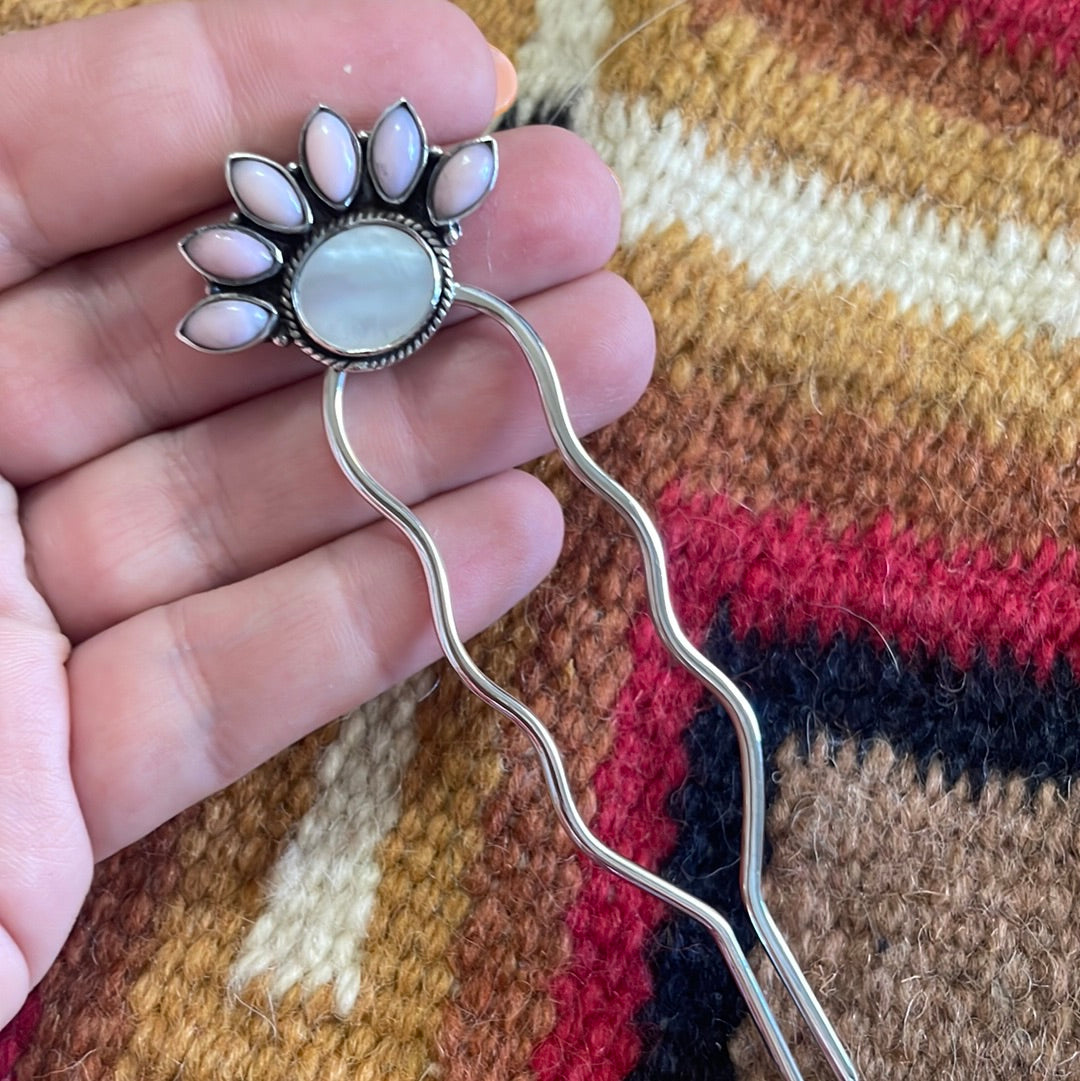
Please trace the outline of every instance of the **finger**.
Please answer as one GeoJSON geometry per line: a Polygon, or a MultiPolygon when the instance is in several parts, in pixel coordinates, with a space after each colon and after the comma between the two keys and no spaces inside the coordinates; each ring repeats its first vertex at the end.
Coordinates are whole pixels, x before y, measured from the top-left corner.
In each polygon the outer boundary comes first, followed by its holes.
{"type": "MultiPolygon", "coordinates": [[[[78,646],[69,665],[73,712],[72,769],[98,859],[145,833],[186,806],[234,780],[306,732],[403,679],[438,656],[423,576],[410,544],[388,523],[379,523],[255,578],[142,614],[78,646]]],[[[561,543],[561,512],[547,489],[526,474],[503,474],[423,505],[419,513],[434,534],[447,563],[460,626],[465,636],[476,633],[519,599],[552,567],[561,543]]]]}
{"type": "MultiPolygon", "coordinates": [[[[203,355],[180,344],[173,333],[178,317],[200,296],[200,280],[184,265],[174,247],[180,228],[167,236],[159,235],[73,261],[0,296],[0,381],[0,464],[18,486],[30,485],[152,431],[176,425],[311,374],[313,363],[297,351],[268,346],[229,356],[203,355]]],[[[456,277],[514,299],[590,272],[608,260],[618,238],[620,200],[609,170],[586,144],[563,130],[551,128],[516,131],[500,136],[500,180],[485,206],[467,222],[464,238],[453,251],[456,277]]]]}
{"type": "Polygon", "coordinates": [[[322,0],[317,6],[294,0],[217,0],[152,6],[0,39],[0,289],[74,253],[117,243],[199,211],[220,199],[221,163],[228,152],[242,148],[288,159],[294,152],[300,122],[316,101],[336,105],[358,124],[371,123],[386,104],[406,94],[424,118],[433,141],[466,138],[485,128],[493,112],[495,81],[492,57],[479,31],[461,11],[442,0],[322,0]]]}
{"type": "MultiPolygon", "coordinates": [[[[146,608],[250,576],[373,520],[374,512],[349,488],[322,438],[320,380],[315,377],[181,429],[147,437],[29,492],[24,499],[23,521],[36,579],[66,633],[78,641],[146,608]]],[[[355,376],[347,402],[350,422],[371,472],[403,500],[414,503],[529,460],[550,449],[551,442],[529,367],[507,334],[489,320],[474,320],[442,333],[419,355],[396,368],[355,376]]],[[[633,405],[649,378],[653,353],[652,321],[636,293],[615,275],[601,273],[530,299],[521,308],[559,362],[576,427],[586,433],[615,419],[633,405]]]]}
{"type": "Polygon", "coordinates": [[[0,759],[0,1028],[12,1016],[33,985],[42,977],[71,927],[89,884],[92,856],[68,768],[68,716],[64,665],[68,650],[44,604],[25,579],[23,543],[17,522],[15,492],[0,480],[0,745],[4,752],[0,759]]]}

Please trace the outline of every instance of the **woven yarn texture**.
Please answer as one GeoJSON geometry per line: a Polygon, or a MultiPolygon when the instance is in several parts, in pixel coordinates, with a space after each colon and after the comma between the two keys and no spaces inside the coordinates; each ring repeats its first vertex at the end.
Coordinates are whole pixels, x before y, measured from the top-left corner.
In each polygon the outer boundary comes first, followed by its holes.
{"type": "MultiPolygon", "coordinates": [[[[1080,590],[1080,57],[1080,7],[1065,0],[472,0],[463,6],[518,66],[522,94],[504,124],[561,123],[591,142],[622,179],[625,224],[615,266],[645,298],[657,323],[658,361],[652,386],[632,414],[589,442],[598,460],[652,509],[668,546],[674,595],[688,634],[743,687],[761,716],[769,776],[766,898],[866,1081],[1080,1078],[1080,590]]],[[[358,710],[103,864],[66,950],[0,1041],[0,1081],[667,1081],[769,1081],[777,1076],[713,943],[695,926],[578,857],[558,826],[527,742],[437,667],[358,710]]],[[[525,604],[473,644],[478,661],[549,723],[564,751],[581,807],[602,840],[729,913],[809,1080],[832,1077],[752,935],[737,892],[741,794],[734,731],[692,678],[670,666],[646,616],[637,549],[624,529],[553,460],[537,467],[565,504],[568,536],[559,569],[525,604]]],[[[81,0],[0,0],[0,27],[10,31],[123,4],[81,0]]]]}

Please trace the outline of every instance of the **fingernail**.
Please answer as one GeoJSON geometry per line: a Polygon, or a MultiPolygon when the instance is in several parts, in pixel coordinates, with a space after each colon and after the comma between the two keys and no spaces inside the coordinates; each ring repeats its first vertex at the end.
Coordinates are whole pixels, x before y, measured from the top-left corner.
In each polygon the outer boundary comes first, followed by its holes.
{"type": "Polygon", "coordinates": [[[493,46],[489,46],[493,57],[496,79],[495,104],[494,116],[498,117],[503,115],[513,104],[517,96],[518,82],[516,70],[508,57],[498,49],[493,46]]]}
{"type": "Polygon", "coordinates": [[[609,171],[621,197],[623,193],[623,186],[619,177],[615,170],[609,167],[609,171]]]}

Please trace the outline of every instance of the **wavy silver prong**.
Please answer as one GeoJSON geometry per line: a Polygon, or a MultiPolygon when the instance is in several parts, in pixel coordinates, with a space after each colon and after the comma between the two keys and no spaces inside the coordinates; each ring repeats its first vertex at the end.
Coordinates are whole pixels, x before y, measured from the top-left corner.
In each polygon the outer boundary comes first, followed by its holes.
{"type": "Polygon", "coordinates": [[[691,643],[679,623],[671,598],[662,540],[655,526],[639,502],[595,463],[585,450],[573,428],[553,361],[535,330],[512,306],[482,289],[459,285],[455,300],[495,318],[508,331],[525,356],[538,387],[547,423],[559,452],[570,470],[587,488],[611,505],[631,527],[642,553],[650,614],[660,639],[673,659],[697,678],[717,699],[735,726],[739,746],[743,800],[742,847],[740,863],[740,884],[744,903],[760,941],[839,1081],[859,1081],[851,1058],[813,992],[765,902],[762,891],[766,805],[766,787],[760,727],[754,709],[738,687],[691,643]]]}
{"type": "MultiPolygon", "coordinates": [[[[754,973],[728,921],[702,901],[629,860],[605,845],[590,831],[575,804],[561,755],[551,734],[537,716],[479,669],[465,648],[456,627],[447,573],[433,538],[413,512],[377,482],[360,461],[345,431],[343,401],[347,372],[328,371],[324,381],[323,414],[327,437],[336,461],[352,485],[379,512],[396,525],[412,544],[424,568],[437,636],[450,663],[469,690],[517,724],[530,739],[540,759],[544,777],[560,822],[580,850],[606,869],[703,924],[717,944],[773,1060],[785,1081],[804,1081],[754,973]]],[[[469,288],[467,303],[474,304],[480,291],[469,288]]]]}

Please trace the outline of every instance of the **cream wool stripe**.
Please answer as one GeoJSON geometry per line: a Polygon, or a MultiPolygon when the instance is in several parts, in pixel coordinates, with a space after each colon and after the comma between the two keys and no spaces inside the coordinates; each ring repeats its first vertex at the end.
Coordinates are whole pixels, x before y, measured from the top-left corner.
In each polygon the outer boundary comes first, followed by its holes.
{"type": "Polygon", "coordinates": [[[268,885],[266,906],[244,942],[230,973],[230,990],[243,999],[245,987],[258,977],[266,977],[270,999],[277,1000],[295,986],[308,993],[324,985],[332,985],[335,1012],[346,1017],[357,1001],[361,980],[361,951],[382,873],[377,857],[380,844],[400,816],[401,777],[416,751],[415,714],[417,705],[433,685],[433,673],[428,669],[362,707],[343,722],[337,739],[325,749],[316,771],[320,792],[275,866],[268,885]]]}
{"type": "Polygon", "coordinates": [[[1007,220],[996,222],[993,239],[982,228],[964,226],[954,218],[942,225],[938,204],[928,199],[897,202],[834,189],[821,172],[801,176],[791,165],[772,175],[720,150],[709,154],[709,135],[700,126],[687,132],[683,116],[672,109],[657,124],[644,100],[630,102],[617,95],[599,95],[592,88],[592,68],[606,44],[615,21],[606,0],[537,0],[538,30],[519,51],[524,116],[540,102],[555,107],[584,82],[568,110],[572,126],[598,149],[624,183],[624,243],[628,246],[679,221],[692,237],[705,235],[737,265],[746,265],[751,284],[766,279],[778,285],[819,286],[835,292],[863,285],[878,297],[894,296],[899,310],[951,326],[967,315],[974,330],[991,325],[1005,339],[1018,330],[1029,340],[1042,330],[1057,343],[1080,335],[1080,252],[1060,229],[1045,240],[1035,228],[1007,220]],[[589,34],[581,34],[583,3],[590,8],[589,34]]]}
{"type": "Polygon", "coordinates": [[[693,238],[703,234],[749,272],[750,280],[843,290],[862,285],[878,296],[894,295],[900,312],[913,311],[926,320],[938,315],[948,327],[967,315],[975,330],[991,323],[1004,338],[1020,330],[1028,339],[1045,330],[1057,344],[1080,335],[1080,252],[1059,230],[1045,243],[1034,229],[1009,221],[1001,222],[992,241],[983,228],[964,228],[954,220],[943,226],[931,201],[911,201],[894,210],[887,201],[835,190],[818,172],[802,177],[790,166],[774,174],[757,172],[747,161],[731,160],[723,150],[708,154],[706,132],[696,128],[687,133],[682,118],[674,111],[655,124],[644,101],[629,103],[615,96],[602,98],[589,91],[582,94],[573,112],[573,127],[594,145],[624,181],[624,244],[632,245],[648,232],[659,232],[679,221],[693,238]]]}
{"type": "Polygon", "coordinates": [[[614,24],[614,17],[606,0],[536,0],[535,11],[538,27],[536,33],[520,47],[515,58],[520,86],[517,105],[521,116],[531,119],[541,104],[553,110],[571,97],[583,79],[589,77],[614,24]]]}

